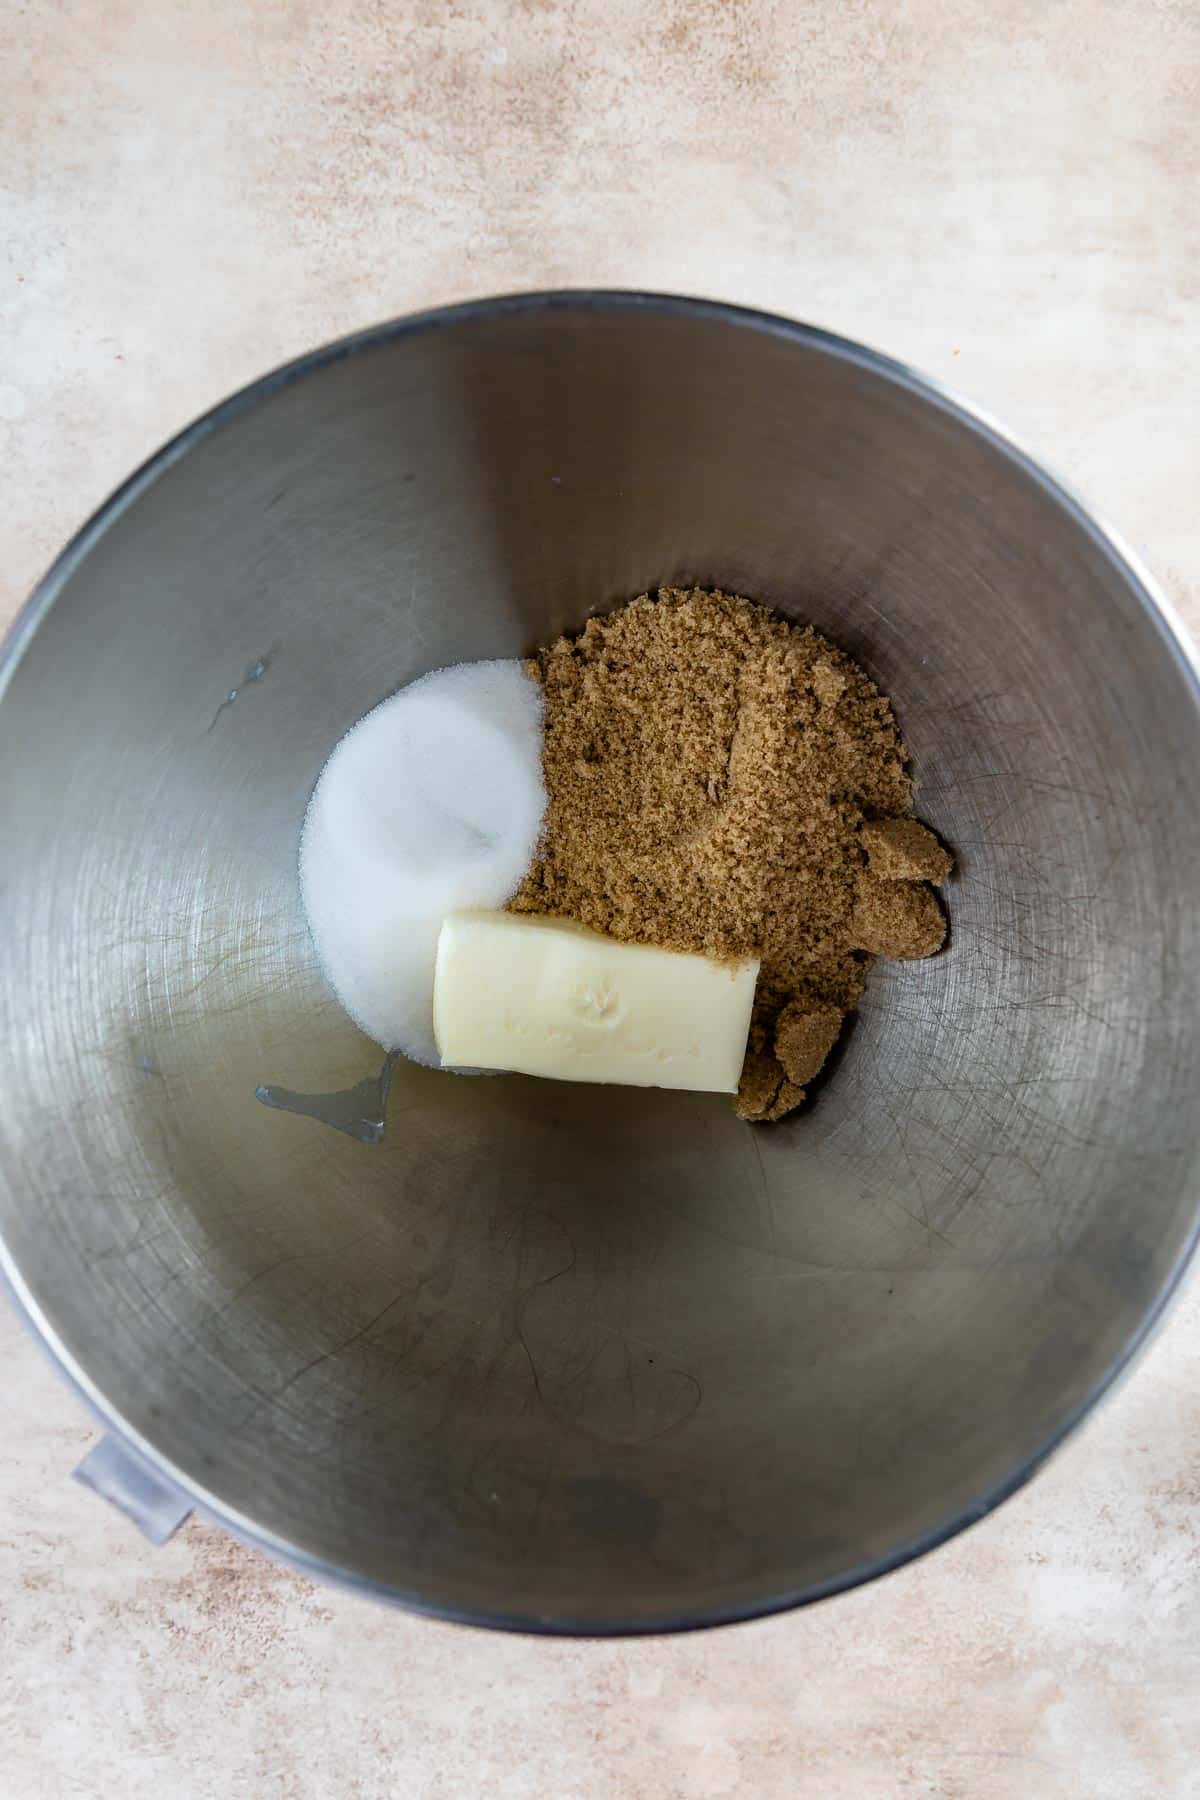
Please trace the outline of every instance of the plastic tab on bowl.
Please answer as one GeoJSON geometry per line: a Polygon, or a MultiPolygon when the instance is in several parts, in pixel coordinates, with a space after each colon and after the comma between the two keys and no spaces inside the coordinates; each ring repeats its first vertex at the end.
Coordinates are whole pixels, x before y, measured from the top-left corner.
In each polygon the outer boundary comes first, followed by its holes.
{"type": "Polygon", "coordinates": [[[112,1436],[104,1436],[74,1471],[74,1478],[104,1498],[126,1515],[152,1544],[157,1546],[166,1542],[190,1514],[191,1504],[178,1490],[165,1482],[135,1453],[112,1436]]]}

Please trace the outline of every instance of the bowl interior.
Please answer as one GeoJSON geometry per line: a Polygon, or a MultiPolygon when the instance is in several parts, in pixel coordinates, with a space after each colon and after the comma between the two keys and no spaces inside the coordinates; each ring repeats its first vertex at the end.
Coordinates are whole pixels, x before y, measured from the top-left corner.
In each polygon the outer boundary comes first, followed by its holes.
{"type": "Polygon", "coordinates": [[[1196,1216],[1200,711],[1183,658],[1128,565],[1068,501],[983,427],[867,353],[777,323],[690,304],[576,297],[469,308],[380,332],[264,385],[203,422],[112,505],[56,570],[13,652],[0,721],[3,844],[0,1232],[12,1278],[86,1389],[219,1511],[273,1546],[441,1611],[500,1621],[621,1630],[731,1616],[838,1586],[984,1511],[1075,1417],[1146,1325],[1187,1247],[1196,1216]],[[956,850],[949,950],[928,965],[879,965],[836,1067],[810,1111],[774,1129],[747,1129],[719,1098],[393,1071],[385,1141],[372,1145],[254,1099],[259,1083],[324,1094],[377,1078],[381,1060],[323,987],[297,906],[296,838],[313,780],[335,740],[374,703],[422,671],[461,659],[515,655],[649,585],[722,584],[815,623],[861,660],[894,701],[920,777],[919,811],[956,850]]]}

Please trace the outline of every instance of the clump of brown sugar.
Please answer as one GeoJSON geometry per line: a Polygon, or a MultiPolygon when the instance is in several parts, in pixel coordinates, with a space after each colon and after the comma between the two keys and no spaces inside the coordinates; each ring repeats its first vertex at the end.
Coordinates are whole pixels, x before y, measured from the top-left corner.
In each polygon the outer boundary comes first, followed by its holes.
{"type": "Polygon", "coordinates": [[[885,880],[929,881],[940,883],[949,875],[954,861],[930,830],[912,818],[900,817],[864,822],[860,832],[860,841],[867,855],[870,873],[885,880]]]}
{"type": "Polygon", "coordinates": [[[946,923],[926,879],[941,881],[953,865],[936,839],[913,819],[908,755],[889,704],[855,662],[810,628],[793,625],[747,600],[719,592],[667,588],[639,598],[538,653],[529,667],[542,684],[545,705],[543,766],[549,803],[537,857],[512,903],[514,910],[568,916],[619,939],[726,959],[761,958],[754,1014],[737,1109],[746,1118],[777,1119],[800,1103],[862,991],[873,954],[925,957],[941,947],[946,923]]]}

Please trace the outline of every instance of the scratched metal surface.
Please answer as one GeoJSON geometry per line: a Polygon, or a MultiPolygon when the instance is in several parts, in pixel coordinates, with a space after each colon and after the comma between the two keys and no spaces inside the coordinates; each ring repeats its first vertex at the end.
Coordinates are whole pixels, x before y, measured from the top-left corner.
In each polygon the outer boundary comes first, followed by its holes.
{"type": "Polygon", "coordinates": [[[645,1627],[757,1608],[843,1579],[980,1509],[1075,1415],[1139,1331],[1183,1251],[1196,1214],[1200,825],[1194,784],[1200,714],[1181,656],[1112,549],[985,430],[849,350],[698,311],[577,305],[472,316],[362,348],[220,421],[133,498],[73,568],[22,653],[0,711],[0,760],[26,772],[3,796],[2,1075],[6,1106],[0,1229],[14,1272],[90,1390],[222,1511],[301,1557],[452,1613],[645,1627]],[[340,732],[399,683],[448,660],[514,654],[651,582],[695,578],[749,592],[829,631],[894,695],[922,783],[919,810],[957,850],[950,949],[930,966],[880,966],[835,1072],[809,1113],[770,1132],[746,1130],[720,1100],[392,1071],[385,1141],[370,1145],[254,1100],[259,1084],[323,1093],[376,1079],[380,1060],[322,987],[296,906],[296,834],[315,774],[340,732]]]}

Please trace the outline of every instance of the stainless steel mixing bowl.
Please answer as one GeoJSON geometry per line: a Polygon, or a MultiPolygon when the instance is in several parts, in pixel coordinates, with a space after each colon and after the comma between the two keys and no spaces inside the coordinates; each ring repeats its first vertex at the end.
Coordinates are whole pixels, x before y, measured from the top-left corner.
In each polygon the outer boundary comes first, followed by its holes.
{"type": "Polygon", "coordinates": [[[623,293],[500,299],[401,321],[319,351],[236,396],[160,452],[81,533],[33,599],[9,646],[1,715],[2,1255],[14,1288],[63,1365],[108,1422],[211,1515],[293,1562],[451,1618],[605,1633],[695,1625],[797,1604],[886,1570],[982,1515],[1022,1481],[1115,1377],[1175,1284],[1197,1232],[1200,1063],[1200,709],[1195,669],[1143,573],[1073,499],[991,427],[899,367],[815,330],[710,304],[623,293]],[[369,1144],[255,1100],[260,1083],[317,1093],[371,1081],[380,1059],[325,991],[297,908],[296,837],[314,777],[338,736],[398,684],[455,659],[513,656],[649,585],[719,583],[821,626],[863,662],[894,700],[921,779],[920,812],[957,851],[950,948],[931,964],[878,965],[855,1028],[811,1111],[773,1129],[747,1129],[719,1098],[394,1070],[384,1142],[369,1144]]]}

